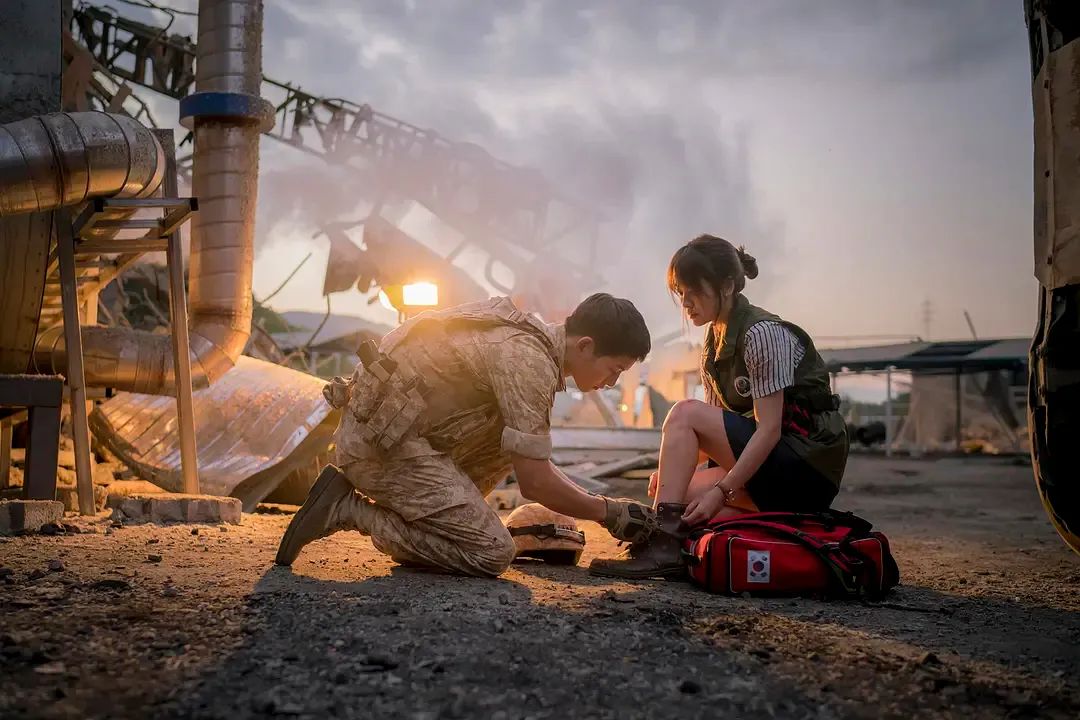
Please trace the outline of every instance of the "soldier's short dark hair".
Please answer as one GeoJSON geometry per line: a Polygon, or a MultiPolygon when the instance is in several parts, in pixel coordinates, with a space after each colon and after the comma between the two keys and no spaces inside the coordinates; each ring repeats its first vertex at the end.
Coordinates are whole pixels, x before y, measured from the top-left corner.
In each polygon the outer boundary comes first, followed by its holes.
{"type": "Polygon", "coordinates": [[[565,325],[568,336],[593,338],[595,346],[595,354],[603,356],[622,356],[635,358],[642,362],[651,350],[650,334],[643,317],[631,301],[604,293],[596,293],[582,301],[567,319],[565,325]]]}

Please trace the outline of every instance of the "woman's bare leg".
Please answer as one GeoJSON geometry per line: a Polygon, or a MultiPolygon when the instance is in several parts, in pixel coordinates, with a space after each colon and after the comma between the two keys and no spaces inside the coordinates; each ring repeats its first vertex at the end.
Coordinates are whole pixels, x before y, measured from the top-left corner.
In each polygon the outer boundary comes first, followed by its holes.
{"type": "Polygon", "coordinates": [[[723,479],[727,471],[719,467],[714,467],[701,470],[695,472],[688,487],[684,498],[682,502],[688,504],[697,499],[706,492],[723,479]]]}
{"type": "MultiPolygon", "coordinates": [[[[681,555],[685,528],[681,517],[689,494],[703,492],[717,482],[736,462],[726,435],[723,410],[695,401],[681,401],[674,406],[664,424],[657,477],[656,508],[660,531],[654,534],[644,543],[631,546],[624,555],[611,559],[597,558],[590,564],[590,572],[597,575],[627,578],[682,576],[686,571],[681,555]],[[695,472],[701,450],[720,464],[720,468],[695,472]]],[[[749,511],[722,507],[722,514],[736,514],[749,511]]]]}
{"type": "Polygon", "coordinates": [[[663,427],[659,463],[659,485],[656,495],[656,503],[685,503],[699,456],[699,451],[703,451],[726,471],[734,465],[735,459],[727,437],[724,422],[724,410],[696,400],[684,400],[675,404],[669,413],[663,427]]]}

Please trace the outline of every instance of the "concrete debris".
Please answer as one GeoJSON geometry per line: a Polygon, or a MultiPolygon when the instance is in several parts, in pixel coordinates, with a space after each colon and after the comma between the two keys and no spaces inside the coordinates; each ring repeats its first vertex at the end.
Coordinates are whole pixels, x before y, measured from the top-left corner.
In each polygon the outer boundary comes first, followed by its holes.
{"type": "Polygon", "coordinates": [[[74,470],[75,466],[75,454],[73,450],[68,450],[62,449],[58,451],[57,462],[60,469],[69,469],[74,470]]]}
{"type": "Polygon", "coordinates": [[[8,487],[22,487],[24,483],[24,476],[23,469],[14,465],[9,467],[8,483],[8,487]]]}
{"type": "Polygon", "coordinates": [[[110,505],[113,509],[113,519],[123,522],[144,522],[163,523],[170,522],[193,523],[223,523],[240,524],[242,516],[240,500],[236,498],[201,495],[158,493],[154,494],[136,494],[115,498],[110,497],[110,505]]]}
{"type": "Polygon", "coordinates": [[[125,469],[117,463],[105,462],[102,462],[93,464],[93,478],[95,484],[110,485],[116,478],[118,473],[122,472],[125,469]]]}
{"type": "Polygon", "coordinates": [[[62,520],[64,508],[63,504],[57,501],[39,500],[21,500],[0,500],[0,535],[9,535],[27,532],[33,532],[38,530],[47,523],[57,523],[62,520]]]}
{"type": "MultiPolygon", "coordinates": [[[[69,449],[59,449],[58,454],[57,478],[58,484],[74,485],[76,481],[74,451],[69,449]]],[[[105,485],[110,484],[118,473],[124,472],[126,468],[115,462],[94,462],[92,466],[94,483],[105,485]]],[[[25,448],[12,448],[11,453],[11,462],[9,482],[11,486],[22,486],[25,469],[25,448]]]]}
{"type": "Polygon", "coordinates": [[[118,480],[111,483],[107,488],[105,503],[105,507],[113,508],[118,506],[122,499],[134,495],[159,494],[167,492],[155,484],[141,480],[118,480]]]}
{"type": "MultiPolygon", "coordinates": [[[[65,512],[79,513],[78,494],[73,471],[69,471],[71,475],[70,482],[61,479],[61,475],[58,474],[58,482],[56,490],[56,499],[63,504],[65,512]]],[[[93,486],[96,509],[100,511],[105,509],[109,490],[106,486],[98,483],[96,478],[93,486]]],[[[64,469],[60,468],[58,472],[64,469]]]]}

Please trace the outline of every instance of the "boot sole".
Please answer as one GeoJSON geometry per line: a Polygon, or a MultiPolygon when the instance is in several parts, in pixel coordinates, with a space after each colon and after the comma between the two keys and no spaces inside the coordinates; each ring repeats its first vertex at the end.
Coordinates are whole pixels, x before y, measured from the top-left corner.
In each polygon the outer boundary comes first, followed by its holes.
{"type": "Polygon", "coordinates": [[[340,470],[332,465],[328,465],[321,472],[313,486],[306,501],[294,516],[281,540],[275,562],[279,566],[290,566],[293,560],[288,560],[286,550],[291,544],[296,528],[303,524],[305,518],[327,489],[338,477],[340,470]]]}

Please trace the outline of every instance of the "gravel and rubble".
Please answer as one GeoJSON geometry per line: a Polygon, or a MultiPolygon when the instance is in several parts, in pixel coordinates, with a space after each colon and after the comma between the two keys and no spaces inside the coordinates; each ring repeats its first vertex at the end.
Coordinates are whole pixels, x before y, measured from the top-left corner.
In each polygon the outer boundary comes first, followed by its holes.
{"type": "Polygon", "coordinates": [[[865,515],[892,537],[904,584],[880,604],[715,597],[678,582],[628,583],[590,577],[584,570],[591,557],[618,551],[599,526],[584,524],[589,544],[577,569],[518,563],[498,580],[471,579],[396,567],[356,533],[334,535],[307,548],[292,570],[271,565],[278,540],[290,518],[287,508],[243,516],[242,525],[133,525],[67,516],[54,533],[0,539],[0,718],[230,718],[280,717],[445,718],[667,717],[814,718],[1080,718],[1080,561],[1053,534],[1039,507],[1028,467],[1003,461],[913,461],[855,458],[839,505],[865,515]]]}

